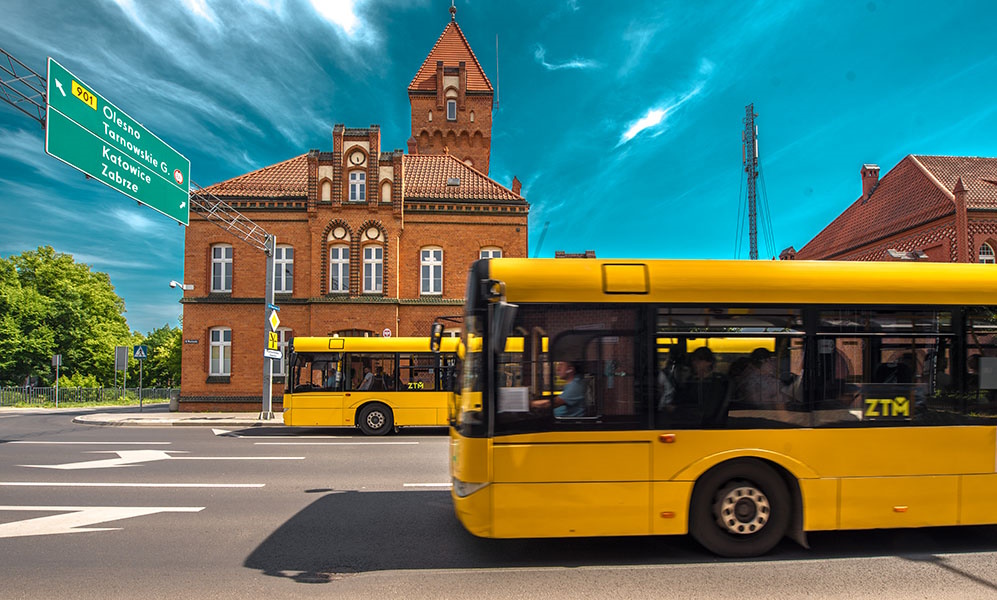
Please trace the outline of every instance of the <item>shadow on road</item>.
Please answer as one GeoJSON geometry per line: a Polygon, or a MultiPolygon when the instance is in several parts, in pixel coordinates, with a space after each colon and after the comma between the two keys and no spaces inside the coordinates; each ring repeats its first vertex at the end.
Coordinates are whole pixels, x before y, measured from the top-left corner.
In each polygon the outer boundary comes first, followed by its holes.
{"type": "MultiPolygon", "coordinates": [[[[357,573],[388,570],[525,568],[710,563],[723,560],[706,553],[687,537],[629,537],[565,539],[501,540],[475,538],[464,530],[453,514],[449,492],[339,492],[324,490],[309,490],[325,493],[268,537],[247,558],[243,565],[275,577],[289,578],[302,583],[326,583],[357,573]]],[[[997,527],[966,527],[907,530],[819,533],[810,535],[811,550],[807,551],[788,540],[757,561],[880,556],[902,556],[917,560],[932,560],[935,554],[986,551],[997,551],[997,527]]]]}

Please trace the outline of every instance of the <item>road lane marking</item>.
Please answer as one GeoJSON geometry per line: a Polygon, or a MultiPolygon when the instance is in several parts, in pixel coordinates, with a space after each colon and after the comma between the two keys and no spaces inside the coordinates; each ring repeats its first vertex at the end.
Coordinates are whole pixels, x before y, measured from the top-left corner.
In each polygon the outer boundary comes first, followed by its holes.
{"type": "Polygon", "coordinates": [[[262,488],[267,484],[261,483],[233,484],[211,483],[139,483],[117,482],[0,482],[0,486],[19,487],[126,487],[149,488],[262,488]]]}
{"type": "Polygon", "coordinates": [[[91,453],[102,453],[117,454],[118,458],[113,458],[52,465],[18,465],[24,467],[29,467],[66,470],[92,469],[99,468],[114,468],[155,461],[166,460],[303,460],[305,457],[203,457],[173,456],[167,452],[179,452],[177,451],[145,450],[124,450],[122,451],[95,451],[91,453]]]}
{"type": "Polygon", "coordinates": [[[59,514],[0,524],[0,538],[9,538],[30,536],[118,530],[122,528],[94,528],[85,526],[112,521],[164,512],[199,512],[206,507],[137,507],[81,506],[0,506],[0,511],[58,512],[59,514]]]}
{"type": "Polygon", "coordinates": [[[404,483],[402,487],[416,487],[439,488],[448,488],[452,487],[452,483],[404,483]]]}
{"type": "Polygon", "coordinates": [[[421,442],[299,442],[255,442],[255,445],[295,446],[345,446],[378,445],[417,445],[421,442]]]}
{"type": "Polygon", "coordinates": [[[144,442],[130,441],[101,442],[99,441],[37,441],[18,440],[6,442],[12,444],[40,444],[63,445],[169,445],[173,442],[163,441],[144,442]]]}

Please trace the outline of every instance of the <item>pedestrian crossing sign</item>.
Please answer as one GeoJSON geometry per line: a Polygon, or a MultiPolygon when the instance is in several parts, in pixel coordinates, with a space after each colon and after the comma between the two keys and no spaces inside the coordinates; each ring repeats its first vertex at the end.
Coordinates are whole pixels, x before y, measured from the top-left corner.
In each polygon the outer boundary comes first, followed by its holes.
{"type": "Polygon", "coordinates": [[[145,360],[148,356],[148,347],[145,345],[137,345],[133,347],[133,358],[140,360],[145,360]]]}

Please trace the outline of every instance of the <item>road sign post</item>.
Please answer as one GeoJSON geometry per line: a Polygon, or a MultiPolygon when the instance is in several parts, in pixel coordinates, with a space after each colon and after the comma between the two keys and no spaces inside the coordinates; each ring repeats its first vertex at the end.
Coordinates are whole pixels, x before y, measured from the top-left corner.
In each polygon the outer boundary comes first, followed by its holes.
{"type": "Polygon", "coordinates": [[[52,365],[56,368],[55,385],[55,403],[57,409],[59,406],[59,370],[61,366],[62,362],[62,358],[61,354],[57,354],[52,356],[52,365]]]}
{"type": "MultiPolygon", "coordinates": [[[[274,297],[274,257],[276,245],[276,237],[268,234],[264,242],[265,264],[265,311],[267,324],[264,328],[265,332],[265,338],[263,364],[263,388],[261,412],[259,416],[260,420],[270,420],[274,419],[272,407],[272,378],[273,356],[275,352],[270,350],[271,335],[278,336],[277,330],[279,323],[274,297]]],[[[276,351],[277,357],[279,357],[279,351],[276,351]]]]}
{"type": "Polygon", "coordinates": [[[142,388],[143,386],[143,369],[144,361],[148,355],[148,346],[144,345],[135,345],[133,348],[133,354],[134,358],[138,359],[140,363],[140,381],[139,390],[140,412],[143,412],[142,388]]]}
{"type": "Polygon", "coordinates": [[[54,60],[49,57],[45,149],[47,153],[112,188],[185,225],[189,224],[189,161],[131,117],[105,99],[54,60]]]}

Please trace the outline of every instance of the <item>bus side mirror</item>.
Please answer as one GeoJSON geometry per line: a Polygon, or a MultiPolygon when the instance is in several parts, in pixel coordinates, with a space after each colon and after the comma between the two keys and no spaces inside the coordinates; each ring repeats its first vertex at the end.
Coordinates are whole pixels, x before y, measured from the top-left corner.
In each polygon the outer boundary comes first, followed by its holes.
{"type": "Polygon", "coordinates": [[[490,332],[491,340],[491,351],[495,353],[505,352],[506,340],[512,332],[518,307],[518,305],[507,303],[502,301],[494,304],[492,319],[492,328],[490,332]]]}
{"type": "Polygon", "coordinates": [[[444,329],[444,325],[438,322],[434,322],[431,327],[430,342],[430,351],[437,354],[440,350],[442,337],[444,329]]]}

